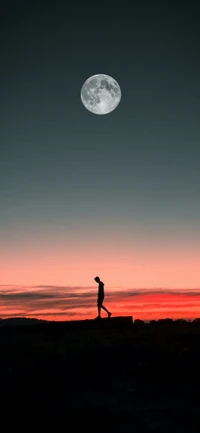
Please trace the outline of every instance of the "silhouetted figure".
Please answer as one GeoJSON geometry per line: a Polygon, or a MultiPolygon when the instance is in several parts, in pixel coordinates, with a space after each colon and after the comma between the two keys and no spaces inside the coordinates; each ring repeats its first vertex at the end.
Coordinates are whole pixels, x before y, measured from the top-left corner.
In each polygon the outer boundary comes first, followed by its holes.
{"type": "Polygon", "coordinates": [[[106,307],[103,306],[104,294],[104,284],[100,279],[98,276],[93,279],[99,284],[98,289],[98,297],[97,301],[98,313],[98,317],[96,318],[101,318],[101,308],[107,312],[108,316],[108,318],[110,318],[112,313],[107,310],[106,307]]]}

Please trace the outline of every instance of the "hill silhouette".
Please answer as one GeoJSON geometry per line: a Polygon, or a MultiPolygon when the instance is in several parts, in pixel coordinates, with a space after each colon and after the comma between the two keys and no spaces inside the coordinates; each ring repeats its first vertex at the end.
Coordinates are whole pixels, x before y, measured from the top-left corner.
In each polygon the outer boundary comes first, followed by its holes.
{"type": "Polygon", "coordinates": [[[37,321],[33,324],[32,319],[18,320],[4,320],[4,326],[0,325],[0,342],[1,392],[3,397],[2,418],[6,417],[7,409],[17,414],[22,413],[33,423],[45,422],[45,425],[65,425],[67,430],[73,422],[73,429],[97,432],[103,431],[153,433],[178,432],[199,433],[200,429],[199,409],[200,403],[200,318],[192,321],[164,319],[147,323],[137,320],[125,326],[119,321],[117,326],[107,327],[103,324],[114,319],[103,319],[97,327],[84,328],[80,326],[73,329],[65,326],[67,322],[62,323],[37,321]]]}
{"type": "Polygon", "coordinates": [[[43,323],[47,323],[48,321],[35,318],[16,317],[14,317],[12,318],[0,319],[0,327],[9,326],[24,326],[37,325],[43,323]]]}

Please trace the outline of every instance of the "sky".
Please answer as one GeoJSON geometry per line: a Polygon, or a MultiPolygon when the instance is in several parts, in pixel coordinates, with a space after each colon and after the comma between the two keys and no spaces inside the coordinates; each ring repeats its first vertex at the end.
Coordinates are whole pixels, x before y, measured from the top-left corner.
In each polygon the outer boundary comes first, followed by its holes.
{"type": "Polygon", "coordinates": [[[127,2],[103,1],[98,5],[93,2],[34,1],[18,0],[2,1],[0,20],[0,48],[1,52],[0,85],[0,317],[23,316],[61,320],[93,317],[96,313],[97,286],[93,279],[98,274],[105,284],[106,303],[115,315],[131,315],[135,318],[198,317],[200,309],[200,132],[199,124],[200,108],[200,29],[199,25],[200,7],[196,1],[142,0],[127,2]],[[114,111],[105,115],[96,115],[86,110],[80,99],[81,87],[87,78],[98,73],[109,74],[119,83],[122,95],[120,103],[114,111]]]}

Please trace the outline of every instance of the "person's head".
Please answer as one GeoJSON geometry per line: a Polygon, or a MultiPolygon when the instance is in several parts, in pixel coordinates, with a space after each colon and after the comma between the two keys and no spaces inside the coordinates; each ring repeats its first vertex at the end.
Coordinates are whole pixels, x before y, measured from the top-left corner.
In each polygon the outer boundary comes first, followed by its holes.
{"type": "Polygon", "coordinates": [[[100,282],[100,278],[97,276],[93,279],[98,283],[100,282]]]}

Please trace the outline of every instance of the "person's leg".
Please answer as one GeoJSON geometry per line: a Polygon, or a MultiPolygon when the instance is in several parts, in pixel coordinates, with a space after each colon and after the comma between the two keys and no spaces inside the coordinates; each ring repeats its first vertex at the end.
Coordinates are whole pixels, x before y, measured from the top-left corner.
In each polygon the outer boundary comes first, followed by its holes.
{"type": "Polygon", "coordinates": [[[110,316],[111,318],[111,315],[112,313],[108,311],[106,307],[102,305],[101,308],[107,312],[109,318],[110,316]]]}
{"type": "Polygon", "coordinates": [[[98,303],[98,317],[101,317],[100,311],[101,309],[100,305],[98,303]]]}
{"type": "Polygon", "coordinates": [[[102,303],[100,299],[98,299],[97,302],[98,314],[98,318],[102,317],[101,316],[101,307],[102,303]]]}

